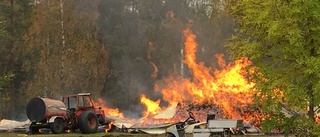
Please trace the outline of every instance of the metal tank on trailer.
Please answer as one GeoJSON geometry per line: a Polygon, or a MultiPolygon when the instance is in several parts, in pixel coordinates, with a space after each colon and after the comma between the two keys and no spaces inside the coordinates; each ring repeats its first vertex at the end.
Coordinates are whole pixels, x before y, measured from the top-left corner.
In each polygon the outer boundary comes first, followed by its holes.
{"type": "Polygon", "coordinates": [[[35,97],[28,102],[26,111],[28,119],[32,122],[34,123],[41,122],[45,122],[51,118],[53,116],[58,116],[65,117],[67,113],[65,104],[61,101],[60,100],[56,100],[49,98],[43,98],[35,97]]]}

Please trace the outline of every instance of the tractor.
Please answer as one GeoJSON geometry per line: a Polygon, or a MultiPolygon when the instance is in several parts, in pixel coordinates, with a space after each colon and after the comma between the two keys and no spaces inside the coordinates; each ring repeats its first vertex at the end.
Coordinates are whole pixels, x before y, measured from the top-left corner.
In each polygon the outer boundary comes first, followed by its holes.
{"type": "Polygon", "coordinates": [[[45,128],[50,129],[52,133],[57,134],[64,133],[67,131],[73,131],[80,130],[81,133],[85,134],[96,133],[99,125],[107,127],[111,121],[107,121],[107,119],[101,107],[97,108],[95,107],[93,102],[90,97],[92,93],[77,93],[79,94],[68,95],[63,97],[62,101],[49,98],[44,98],[36,97],[32,99],[28,102],[26,110],[27,116],[31,123],[29,129],[29,133],[33,134],[40,133],[40,129],[45,128]]]}

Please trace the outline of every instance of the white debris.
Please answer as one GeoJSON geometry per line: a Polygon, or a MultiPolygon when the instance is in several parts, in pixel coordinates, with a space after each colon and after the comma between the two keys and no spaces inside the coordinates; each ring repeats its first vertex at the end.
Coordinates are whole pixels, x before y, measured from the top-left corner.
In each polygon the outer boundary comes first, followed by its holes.
{"type": "Polygon", "coordinates": [[[194,130],[195,126],[206,125],[206,122],[201,122],[199,123],[195,123],[190,125],[186,125],[185,129],[185,133],[189,134],[193,133],[193,128],[194,130]]]}
{"type": "Polygon", "coordinates": [[[176,113],[177,105],[179,104],[175,104],[171,106],[160,113],[154,116],[154,118],[159,119],[168,119],[173,118],[176,113]]]}
{"type": "Polygon", "coordinates": [[[23,121],[18,121],[12,120],[4,119],[0,121],[0,128],[4,129],[5,128],[9,130],[13,129],[14,128],[22,127],[31,123],[29,120],[23,121]]]}

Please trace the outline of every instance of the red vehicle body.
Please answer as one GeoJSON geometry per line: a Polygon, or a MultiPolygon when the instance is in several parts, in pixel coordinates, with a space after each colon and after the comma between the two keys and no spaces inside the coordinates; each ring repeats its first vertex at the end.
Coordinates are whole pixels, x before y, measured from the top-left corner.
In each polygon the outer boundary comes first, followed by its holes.
{"type": "Polygon", "coordinates": [[[93,133],[97,132],[98,126],[103,125],[108,126],[110,121],[106,121],[106,117],[103,110],[100,107],[98,108],[95,107],[90,97],[91,93],[80,93],[78,94],[68,95],[63,97],[62,101],[49,98],[42,98],[36,97],[30,100],[27,105],[27,110],[26,110],[28,118],[32,122],[29,129],[29,133],[39,133],[39,129],[44,128],[50,128],[52,132],[56,134],[63,133],[67,130],[76,131],[74,130],[79,129],[83,134],[93,133]]]}

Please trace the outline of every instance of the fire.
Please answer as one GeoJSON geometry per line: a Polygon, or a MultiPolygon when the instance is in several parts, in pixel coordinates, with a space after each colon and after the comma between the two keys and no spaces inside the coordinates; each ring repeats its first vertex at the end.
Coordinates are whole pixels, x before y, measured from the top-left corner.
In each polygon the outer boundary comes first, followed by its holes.
{"type": "MultiPolygon", "coordinates": [[[[237,119],[241,119],[253,125],[259,125],[259,122],[264,118],[261,115],[260,110],[256,108],[252,108],[253,102],[253,91],[254,83],[248,81],[246,77],[248,72],[244,69],[252,63],[246,58],[241,58],[228,64],[223,59],[223,54],[219,54],[215,55],[218,61],[220,68],[213,68],[205,66],[203,62],[196,62],[196,53],[198,45],[196,42],[196,36],[191,30],[189,25],[183,32],[184,40],[185,38],[184,47],[185,53],[184,62],[188,67],[190,69],[191,77],[184,77],[175,72],[167,78],[155,82],[155,91],[162,92],[163,100],[167,102],[169,106],[173,106],[175,104],[179,104],[174,116],[166,119],[152,117],[166,109],[159,107],[160,99],[155,101],[148,99],[143,93],[140,97],[140,101],[146,108],[145,112],[143,112],[144,120],[139,122],[143,124],[151,124],[174,122],[182,121],[189,117],[188,112],[192,112],[198,121],[205,122],[208,113],[215,113],[217,118],[237,119]]],[[[117,109],[113,109],[102,107],[107,115],[116,116],[125,119],[124,115],[117,109]]],[[[156,66],[151,60],[151,56],[150,52],[154,49],[152,43],[149,43],[148,59],[150,63],[154,68],[154,72],[151,76],[156,79],[158,70],[156,66]]],[[[105,106],[105,101],[99,98],[95,106],[105,106]]]]}
{"type": "Polygon", "coordinates": [[[104,110],[105,114],[111,116],[115,116],[120,118],[124,118],[125,120],[124,114],[120,112],[118,108],[114,109],[106,107],[105,108],[106,104],[106,103],[103,99],[99,98],[98,98],[97,102],[93,102],[95,106],[97,106],[101,107],[102,110],[104,110]]]}
{"type": "Polygon", "coordinates": [[[112,120],[109,124],[108,122],[108,127],[106,128],[105,129],[106,134],[111,128],[114,123],[112,120]]]}
{"type": "Polygon", "coordinates": [[[160,112],[161,110],[160,106],[159,108],[160,100],[154,101],[153,101],[149,99],[143,94],[140,97],[140,99],[141,103],[145,105],[147,109],[144,113],[144,116],[148,116],[150,114],[154,115],[160,112]]]}
{"type": "MultiPolygon", "coordinates": [[[[163,80],[161,87],[159,85],[155,86],[160,89],[164,100],[166,101],[171,105],[175,103],[181,103],[188,102],[189,104],[201,106],[201,105],[210,104],[214,105],[222,110],[223,118],[234,119],[242,119],[248,122],[253,119],[259,119],[262,117],[258,115],[258,110],[251,108],[253,101],[252,99],[253,95],[253,89],[254,83],[248,82],[246,77],[247,73],[244,69],[252,63],[246,58],[242,58],[228,64],[223,59],[223,54],[219,54],[215,55],[221,68],[215,69],[204,66],[203,62],[197,63],[196,60],[196,48],[197,50],[196,36],[192,32],[189,25],[183,32],[185,40],[184,44],[185,48],[185,58],[184,63],[188,66],[191,71],[192,77],[190,78],[185,78],[175,73],[171,76],[163,80]]],[[[198,117],[200,121],[205,121],[206,113],[199,113],[198,117]]]]}

